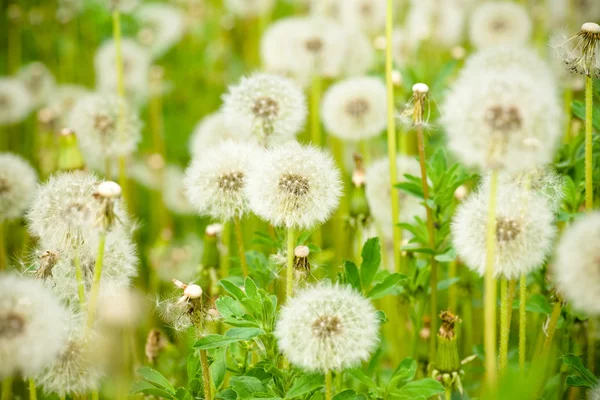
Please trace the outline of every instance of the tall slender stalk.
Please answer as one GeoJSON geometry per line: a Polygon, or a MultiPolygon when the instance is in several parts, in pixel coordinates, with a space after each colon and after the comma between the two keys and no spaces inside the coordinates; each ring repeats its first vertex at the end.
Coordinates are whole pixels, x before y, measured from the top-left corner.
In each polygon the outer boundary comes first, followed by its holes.
{"type": "Polygon", "coordinates": [[[29,399],[32,400],[37,400],[37,393],[36,388],[35,381],[33,378],[29,378],[28,380],[29,392],[29,399]]]}
{"type": "Polygon", "coordinates": [[[552,342],[554,334],[556,330],[559,318],[561,313],[562,305],[561,301],[557,299],[557,300],[554,304],[548,325],[546,333],[546,337],[543,344],[543,351],[544,355],[547,355],[550,349],[552,342]]]}
{"type": "Polygon", "coordinates": [[[78,290],[78,297],[81,311],[83,311],[85,307],[85,291],[83,279],[83,275],[81,265],[81,259],[78,251],[76,251],[73,261],[75,267],[75,271],[78,290]]]}
{"type": "Polygon", "coordinates": [[[243,275],[248,276],[249,274],[245,251],[243,233],[241,223],[239,217],[234,217],[235,230],[239,253],[240,263],[243,275]]]}
{"type": "Polygon", "coordinates": [[[508,363],[508,353],[509,329],[509,306],[508,281],[506,278],[502,278],[500,283],[501,291],[500,327],[500,340],[499,363],[499,368],[500,374],[504,372],[508,363]]]}
{"type": "Polygon", "coordinates": [[[399,197],[398,191],[393,187],[397,182],[397,166],[396,157],[397,147],[395,119],[394,88],[392,78],[392,46],[393,14],[393,0],[386,0],[386,51],[385,60],[386,82],[387,118],[387,142],[390,174],[391,200],[392,219],[394,226],[393,230],[394,248],[393,246],[395,271],[400,273],[401,269],[401,252],[400,247],[401,237],[400,228],[396,226],[399,215],[399,197]]]}
{"type": "Polygon", "coordinates": [[[295,233],[293,228],[288,228],[287,235],[287,252],[286,275],[286,298],[292,297],[293,289],[294,255],[295,243],[295,233]]]}
{"type": "Polygon", "coordinates": [[[519,369],[522,374],[525,370],[526,352],[526,309],[527,287],[527,278],[525,273],[522,273],[520,278],[519,297],[520,301],[519,308],[519,369]]]}
{"type": "Polygon", "coordinates": [[[590,371],[594,372],[595,368],[596,358],[596,344],[597,326],[597,322],[595,316],[590,316],[588,320],[588,340],[587,363],[587,367],[590,371]]]}
{"type": "Polygon", "coordinates": [[[199,350],[202,372],[203,381],[203,385],[205,400],[212,400],[211,389],[211,384],[207,352],[206,350],[199,350]]]}
{"type": "Polygon", "coordinates": [[[99,294],[100,284],[102,273],[103,262],[106,238],[106,231],[101,231],[99,235],[98,249],[94,269],[94,278],[90,292],[88,307],[88,313],[86,325],[86,334],[89,334],[93,326],[95,318],[99,294]]]}
{"type": "Polygon", "coordinates": [[[592,145],[593,147],[592,136],[593,88],[593,79],[586,75],[585,96],[585,108],[586,112],[585,131],[585,188],[586,186],[585,195],[585,200],[586,210],[589,211],[593,209],[593,178],[592,174],[593,162],[592,145]]]}
{"type": "Polygon", "coordinates": [[[332,398],[332,374],[329,370],[325,372],[325,384],[326,400],[331,400],[332,398]]]}
{"type": "Polygon", "coordinates": [[[6,377],[2,382],[2,393],[1,400],[11,400],[12,398],[12,394],[13,378],[11,377],[6,377]]]}
{"type": "Polygon", "coordinates": [[[230,259],[229,255],[230,253],[231,231],[230,233],[231,226],[231,222],[223,222],[222,238],[222,242],[224,253],[221,258],[222,259],[221,266],[221,278],[225,278],[229,276],[230,259]]]}
{"type": "MultiPolygon", "coordinates": [[[[453,283],[448,289],[448,309],[453,312],[457,314],[457,304],[458,290],[456,283],[453,283]]],[[[458,269],[458,262],[459,261],[455,260],[450,263],[448,273],[448,277],[450,280],[457,277],[458,269]]]]}
{"type": "Polygon", "coordinates": [[[496,347],[497,343],[496,320],[496,281],[494,277],[495,252],[496,238],[496,200],[498,180],[498,172],[494,169],[491,173],[488,212],[488,216],[486,238],[486,264],[484,280],[485,295],[484,306],[484,329],[485,333],[484,338],[485,359],[486,373],[486,382],[491,388],[495,385],[497,378],[497,368],[496,347]]]}

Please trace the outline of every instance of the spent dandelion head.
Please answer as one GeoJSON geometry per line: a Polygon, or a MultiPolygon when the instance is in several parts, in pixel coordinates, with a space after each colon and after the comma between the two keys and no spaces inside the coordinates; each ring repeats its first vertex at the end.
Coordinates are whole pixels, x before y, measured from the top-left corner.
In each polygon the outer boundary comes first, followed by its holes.
{"type": "Polygon", "coordinates": [[[22,67],[18,72],[17,76],[26,86],[32,100],[34,108],[44,105],[50,100],[56,84],[55,78],[47,67],[42,62],[32,62],[22,67]]]}
{"type": "Polygon", "coordinates": [[[0,222],[11,220],[21,217],[25,212],[32,200],[36,190],[37,180],[37,174],[31,165],[24,159],[16,154],[8,153],[0,153],[0,222]]]}
{"type": "Polygon", "coordinates": [[[222,112],[218,111],[207,115],[197,123],[189,140],[189,151],[192,157],[199,157],[215,146],[226,140],[243,141],[251,141],[253,136],[251,131],[231,130],[226,122],[225,116],[222,112]]]}
{"type": "Polygon", "coordinates": [[[291,139],[303,128],[306,117],[306,106],[305,97],[301,89],[292,81],[286,78],[271,74],[258,73],[242,79],[238,85],[230,87],[228,93],[224,96],[223,115],[230,131],[239,132],[243,135],[251,134],[267,146],[272,141],[283,141],[291,139]]]}
{"type": "Polygon", "coordinates": [[[240,217],[249,210],[247,196],[244,189],[248,183],[248,177],[252,163],[261,157],[262,150],[256,145],[249,143],[239,143],[231,141],[227,141],[215,147],[211,152],[200,158],[194,159],[186,171],[186,176],[184,180],[185,192],[190,203],[199,214],[209,216],[219,221],[226,221],[240,217]]]}
{"type": "Polygon", "coordinates": [[[339,171],[331,157],[321,150],[311,146],[303,146],[293,141],[279,146],[266,153],[250,172],[247,180],[246,191],[252,211],[275,226],[280,226],[296,229],[306,229],[325,221],[338,205],[342,189],[339,171]]]}
{"type": "Polygon", "coordinates": [[[338,371],[355,366],[368,358],[378,345],[379,339],[379,323],[375,309],[369,301],[349,287],[337,284],[321,283],[302,289],[283,306],[275,331],[279,348],[292,364],[306,371],[338,371]]]}
{"type": "Polygon", "coordinates": [[[384,83],[380,79],[373,77],[358,77],[347,79],[334,84],[325,92],[322,103],[322,110],[323,122],[328,132],[337,137],[348,140],[357,141],[366,139],[376,136],[382,132],[386,125],[387,110],[386,105],[386,91],[384,83]]]}
{"type": "Polygon", "coordinates": [[[500,1],[496,2],[485,2],[476,7],[470,18],[469,33],[470,42],[477,48],[480,49],[506,45],[517,46],[524,45],[528,42],[531,35],[532,27],[532,23],[525,7],[520,4],[506,1],[500,1]]]}
{"type": "Polygon", "coordinates": [[[569,72],[596,78],[600,78],[600,25],[593,22],[587,22],[582,25],[580,30],[575,36],[569,37],[563,32],[557,33],[551,40],[553,46],[556,51],[558,56],[564,63],[569,72]]]}
{"type": "Polygon", "coordinates": [[[0,126],[4,125],[8,125],[20,122],[24,120],[34,106],[33,100],[24,82],[16,78],[0,77],[0,126]]]}
{"type": "Polygon", "coordinates": [[[185,331],[191,327],[195,328],[197,333],[200,334],[204,331],[204,326],[206,310],[202,300],[203,292],[200,286],[192,283],[186,284],[176,279],[172,279],[173,284],[177,287],[177,293],[176,297],[161,301],[158,305],[162,317],[177,331],[185,331]]]}
{"type": "Polygon", "coordinates": [[[2,361],[0,365],[0,378],[18,375],[29,377],[51,364],[57,358],[67,339],[66,321],[69,313],[53,294],[46,288],[39,281],[16,275],[4,273],[0,275],[0,357],[2,361]]]}
{"type": "MultiPolygon", "coordinates": [[[[501,185],[498,189],[496,209],[495,230],[496,247],[494,265],[494,275],[516,280],[521,274],[526,274],[542,266],[551,248],[555,234],[553,211],[546,200],[535,193],[512,185],[501,185]]],[[[488,215],[489,191],[484,184],[478,193],[471,194],[458,208],[452,224],[452,239],[458,254],[468,267],[483,276],[486,266],[486,234],[488,215]]]]}
{"type": "Polygon", "coordinates": [[[137,36],[138,42],[143,46],[149,49],[153,57],[157,58],[162,56],[181,40],[185,32],[185,14],[179,7],[166,3],[145,3],[136,9],[134,16],[140,25],[140,29],[137,36]]]}

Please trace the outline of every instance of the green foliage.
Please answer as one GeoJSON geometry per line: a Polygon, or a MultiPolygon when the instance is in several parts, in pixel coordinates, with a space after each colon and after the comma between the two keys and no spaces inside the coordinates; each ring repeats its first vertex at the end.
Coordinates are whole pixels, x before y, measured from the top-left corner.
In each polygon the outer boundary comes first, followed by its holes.
{"type": "Polygon", "coordinates": [[[598,384],[598,380],[594,374],[586,368],[584,367],[582,362],[580,358],[573,354],[566,354],[561,357],[563,364],[569,367],[579,374],[575,375],[571,375],[567,376],[566,381],[567,386],[581,387],[592,388],[598,384]]]}

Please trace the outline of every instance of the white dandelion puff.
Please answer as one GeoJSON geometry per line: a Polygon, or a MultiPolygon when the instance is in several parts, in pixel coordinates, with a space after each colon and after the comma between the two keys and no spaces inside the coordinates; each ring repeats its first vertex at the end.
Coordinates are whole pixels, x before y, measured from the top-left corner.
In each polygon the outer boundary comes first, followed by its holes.
{"type": "Polygon", "coordinates": [[[600,237],[600,211],[585,214],[565,230],[556,249],[555,259],[552,265],[558,288],[575,309],[586,313],[595,316],[600,314],[600,304],[598,300],[600,293],[600,270],[598,266],[600,258],[600,248],[598,244],[600,237]]]}
{"type": "Polygon", "coordinates": [[[37,174],[31,165],[24,159],[16,154],[8,153],[0,153],[0,222],[15,219],[21,217],[25,212],[31,201],[36,190],[37,180],[37,174]]]}
{"type": "Polygon", "coordinates": [[[323,122],[328,132],[337,137],[348,140],[357,141],[367,139],[379,135],[385,127],[387,119],[386,92],[385,84],[379,78],[371,77],[357,77],[344,80],[334,84],[325,92],[322,103],[322,114],[323,122]]]}
{"type": "Polygon", "coordinates": [[[85,156],[95,158],[102,156],[106,158],[129,155],[135,151],[141,138],[141,123],[137,114],[126,101],[115,96],[98,94],[93,94],[82,98],[78,101],[71,112],[70,127],[77,135],[81,149],[85,156]],[[123,110],[123,119],[119,121],[119,110],[123,110]],[[120,123],[122,124],[119,130],[120,123]]]}
{"type": "Polygon", "coordinates": [[[304,95],[301,89],[289,79],[275,75],[259,73],[242,79],[238,85],[230,87],[228,93],[224,96],[223,113],[227,125],[230,131],[240,132],[244,135],[250,133],[266,144],[270,140],[285,140],[293,138],[303,127],[306,119],[306,103],[304,95]]]}
{"type": "Polygon", "coordinates": [[[60,303],[56,297],[38,281],[20,276],[5,273],[0,275],[0,360],[0,377],[8,377],[20,374],[29,377],[51,364],[58,356],[67,341],[67,326],[68,312],[60,303]]]}
{"type": "Polygon", "coordinates": [[[0,77],[0,125],[8,125],[20,122],[26,118],[33,107],[33,100],[25,84],[20,80],[16,78],[12,78],[0,77]]]}
{"type": "MultiPolygon", "coordinates": [[[[394,224],[392,217],[391,202],[392,204],[389,164],[388,158],[383,158],[375,161],[367,167],[365,176],[366,196],[371,213],[376,221],[380,226],[384,235],[388,238],[392,236],[394,224]]],[[[415,223],[415,216],[424,219],[426,214],[425,209],[421,204],[421,200],[416,197],[399,190],[398,192],[400,208],[399,220],[396,222],[411,223],[415,223]]],[[[403,156],[397,156],[398,182],[406,182],[404,175],[411,175],[420,178],[421,176],[419,164],[414,158],[403,156]]]]}
{"type": "Polygon", "coordinates": [[[53,112],[57,119],[59,129],[67,126],[70,120],[70,115],[73,108],[79,99],[91,94],[90,90],[83,86],[71,84],[65,84],[61,85],[57,85],[53,91],[46,106],[53,112]]]}
{"type": "Polygon", "coordinates": [[[595,387],[591,389],[588,393],[587,398],[589,400],[600,400],[600,386],[595,386],[595,387]]]}
{"type": "MultiPolygon", "coordinates": [[[[136,104],[142,103],[148,97],[148,90],[149,74],[151,59],[149,51],[134,40],[135,39],[125,38],[121,40],[121,48],[123,71],[123,80],[126,97],[136,104]]],[[[117,92],[118,78],[117,80],[116,58],[116,50],[114,40],[108,40],[101,45],[96,52],[94,60],[94,64],[96,76],[96,87],[99,92],[108,93],[112,94],[117,92]]]]}
{"type": "Polygon", "coordinates": [[[140,30],[137,36],[139,42],[145,47],[149,49],[153,57],[157,58],[162,56],[181,40],[185,32],[185,13],[177,7],[167,3],[145,3],[135,10],[134,15],[140,26],[140,30]]]}
{"type": "Polygon", "coordinates": [[[537,78],[531,72],[515,67],[500,70],[470,70],[456,81],[441,108],[442,120],[447,132],[449,148],[468,166],[474,166],[484,169],[492,168],[501,170],[516,171],[533,168],[548,164],[552,159],[561,134],[561,109],[555,87],[543,77],[537,78]]]}
{"type": "Polygon", "coordinates": [[[465,7],[461,5],[459,1],[455,0],[446,0],[442,1],[428,0],[411,1],[411,6],[407,16],[407,21],[404,29],[404,33],[409,46],[415,46],[421,41],[429,40],[443,47],[449,48],[460,44],[462,40],[465,21],[465,7]]]}
{"type": "Polygon", "coordinates": [[[247,18],[253,18],[261,16],[271,12],[275,5],[275,0],[225,0],[224,4],[227,10],[238,17],[246,19],[247,18]]]}
{"type": "Polygon", "coordinates": [[[532,24],[531,19],[526,10],[522,5],[516,3],[505,1],[499,1],[497,2],[487,2],[479,5],[473,12],[470,18],[469,33],[469,37],[472,44],[479,49],[505,45],[510,45],[514,46],[525,45],[530,39],[532,28],[532,24]]]}
{"type": "MultiPolygon", "coordinates": [[[[526,274],[542,266],[551,248],[555,234],[553,211],[545,199],[531,191],[525,190],[514,185],[500,185],[497,194],[495,229],[496,250],[494,256],[494,275],[516,280],[521,274],[526,274]]],[[[472,194],[458,207],[452,223],[452,239],[458,255],[468,267],[483,276],[486,266],[486,235],[488,216],[489,191],[484,186],[478,193],[472,194]]]]}
{"type": "Polygon", "coordinates": [[[385,30],[386,12],[386,6],[385,2],[378,0],[345,0],[340,9],[340,18],[342,23],[347,26],[355,27],[370,35],[381,34],[385,30]]]}
{"type": "Polygon", "coordinates": [[[248,177],[251,164],[261,158],[261,149],[256,145],[249,143],[239,143],[231,141],[227,141],[215,147],[202,158],[194,159],[186,171],[184,182],[185,190],[190,204],[195,208],[197,213],[210,216],[218,221],[226,221],[240,217],[249,210],[247,197],[244,190],[248,182],[248,177]]]}
{"type": "Polygon", "coordinates": [[[346,46],[345,63],[344,61],[343,74],[345,76],[358,76],[366,74],[373,66],[375,64],[376,58],[375,50],[369,38],[362,32],[355,29],[346,29],[347,42],[352,43],[352,46],[346,46]]]}
{"type": "Polygon", "coordinates": [[[178,215],[191,215],[196,213],[194,208],[190,203],[186,195],[184,180],[185,173],[180,167],[173,165],[169,165],[165,168],[164,175],[164,187],[162,191],[162,196],[164,204],[169,211],[178,215]]]}
{"type": "Polygon", "coordinates": [[[565,65],[567,70],[573,73],[590,76],[591,77],[600,78],[600,25],[592,22],[588,22],[583,24],[580,30],[575,36],[569,37],[563,32],[559,32],[553,36],[551,42],[559,58],[565,65]]]}
{"type": "Polygon", "coordinates": [[[347,286],[320,283],[301,290],[283,306],[275,331],[279,348],[291,363],[307,371],[338,371],[356,366],[361,362],[367,360],[379,343],[379,323],[375,309],[369,301],[351,288],[347,286]]]}
{"type": "Polygon", "coordinates": [[[330,156],[324,152],[312,146],[303,146],[295,142],[290,142],[268,151],[254,167],[248,177],[246,187],[247,194],[252,211],[275,226],[281,226],[297,229],[306,229],[325,221],[338,205],[342,189],[339,170],[330,156]]]}
{"type": "Polygon", "coordinates": [[[230,129],[222,112],[218,111],[207,115],[201,120],[197,124],[194,129],[189,141],[189,150],[192,157],[199,157],[216,145],[227,140],[244,141],[249,141],[253,137],[250,131],[234,130],[230,129]]]}
{"type": "Polygon", "coordinates": [[[111,11],[117,11],[125,13],[129,13],[133,11],[140,4],[140,0],[101,0],[106,7],[111,11]]]}
{"type": "Polygon", "coordinates": [[[28,90],[34,107],[38,107],[46,104],[54,90],[56,83],[55,78],[47,67],[42,62],[33,62],[26,65],[19,70],[17,75],[20,80],[24,83],[28,90]]]}

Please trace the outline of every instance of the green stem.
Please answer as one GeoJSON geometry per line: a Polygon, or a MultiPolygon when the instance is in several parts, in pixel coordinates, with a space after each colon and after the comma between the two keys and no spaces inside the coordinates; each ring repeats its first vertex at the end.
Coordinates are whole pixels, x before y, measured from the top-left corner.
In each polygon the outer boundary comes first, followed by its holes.
{"type": "Polygon", "coordinates": [[[1,400],[11,400],[12,398],[12,393],[13,379],[12,377],[8,377],[3,380],[2,385],[2,393],[1,400]]]}
{"type": "Polygon", "coordinates": [[[565,119],[564,135],[563,142],[569,144],[571,141],[571,125],[572,121],[571,116],[572,114],[571,109],[571,105],[573,97],[573,89],[569,87],[564,90],[564,110],[566,118],[565,119]]]}
{"type": "Polygon", "coordinates": [[[592,165],[593,161],[592,156],[592,122],[593,114],[592,116],[593,94],[593,79],[586,75],[585,96],[585,107],[586,111],[585,132],[585,185],[586,189],[585,194],[585,198],[586,210],[589,211],[593,209],[593,186],[592,165]]]}
{"type": "Polygon", "coordinates": [[[450,386],[446,386],[445,389],[445,400],[451,400],[452,396],[452,388],[450,386]]]}
{"type": "Polygon", "coordinates": [[[484,280],[485,295],[484,306],[484,329],[485,333],[484,340],[486,375],[487,383],[491,388],[495,386],[497,375],[497,366],[496,349],[497,343],[496,320],[496,281],[494,277],[495,252],[496,238],[496,198],[498,174],[494,169],[491,173],[488,212],[488,216],[486,238],[486,264],[484,280]]]}
{"type": "Polygon", "coordinates": [[[596,344],[597,326],[597,322],[595,316],[590,316],[588,320],[588,341],[587,364],[587,368],[593,373],[595,369],[596,358],[595,353],[596,355],[596,344]]]}
{"type": "Polygon", "coordinates": [[[37,394],[35,382],[33,378],[29,378],[28,382],[29,386],[29,399],[32,400],[37,400],[37,394]]]}
{"type": "Polygon", "coordinates": [[[526,274],[522,273],[520,279],[520,292],[519,297],[520,301],[519,310],[519,370],[523,373],[525,369],[526,353],[526,309],[527,287],[527,279],[526,274]]]}
{"type": "MultiPolygon", "coordinates": [[[[93,391],[91,394],[91,396],[92,400],[98,400],[99,398],[99,392],[97,391],[93,391]]],[[[66,396],[62,396],[65,398],[66,398],[66,396]]]]}
{"type": "MultiPolygon", "coordinates": [[[[453,283],[448,289],[448,309],[453,312],[457,314],[457,296],[458,298],[457,284],[453,283]]],[[[449,280],[453,280],[457,276],[458,268],[458,262],[459,261],[455,260],[450,263],[449,267],[448,276],[449,280]]]]}
{"type": "Polygon", "coordinates": [[[200,357],[202,372],[203,380],[203,384],[205,400],[211,400],[212,396],[211,395],[211,385],[209,369],[208,361],[207,352],[206,350],[200,350],[200,357]]]}
{"type": "Polygon", "coordinates": [[[105,247],[106,237],[106,232],[101,231],[99,235],[98,249],[94,269],[94,278],[90,293],[88,307],[88,313],[86,325],[86,334],[89,334],[93,326],[95,318],[99,293],[105,247]]]}
{"type": "Polygon", "coordinates": [[[73,262],[74,262],[76,277],[78,289],[78,297],[80,305],[80,309],[83,311],[85,308],[85,290],[81,265],[81,259],[78,251],[76,251],[73,262]]]}
{"type": "MultiPolygon", "coordinates": [[[[396,155],[397,149],[395,119],[394,88],[392,78],[392,46],[386,46],[385,64],[386,76],[387,125],[387,142],[390,174],[391,198],[392,219],[394,226],[393,230],[394,248],[394,263],[396,272],[401,272],[401,252],[400,248],[401,238],[400,228],[396,226],[399,218],[399,200],[398,191],[393,187],[397,182],[397,166],[396,155]]],[[[393,0],[386,0],[386,43],[392,43],[393,20],[393,0]]]]}
{"type": "Polygon", "coordinates": [[[310,99],[310,121],[311,137],[311,141],[315,146],[320,147],[322,143],[322,138],[320,120],[320,102],[322,87],[322,81],[319,75],[315,73],[312,78],[311,86],[310,99]]]}
{"type": "Polygon", "coordinates": [[[327,371],[325,374],[325,382],[326,396],[326,400],[331,400],[332,398],[332,375],[331,371],[327,371]]]}
{"type": "Polygon", "coordinates": [[[229,275],[230,259],[229,255],[230,253],[231,233],[230,235],[231,223],[229,222],[224,222],[222,232],[222,239],[223,249],[225,253],[221,256],[222,261],[221,266],[221,278],[227,278],[229,275]]]}
{"type": "Polygon", "coordinates": [[[509,305],[508,282],[507,278],[502,278],[500,283],[501,291],[500,327],[500,340],[499,363],[499,369],[500,373],[504,372],[508,363],[508,352],[509,330],[510,329],[508,320],[509,314],[509,305]]]}
{"type": "Polygon", "coordinates": [[[286,276],[286,298],[290,298],[293,293],[293,284],[294,260],[295,238],[295,233],[293,228],[288,228],[287,237],[287,253],[286,276]]]}
{"type": "Polygon", "coordinates": [[[240,219],[236,216],[234,219],[236,238],[237,236],[237,241],[239,253],[240,263],[243,275],[244,276],[248,276],[249,274],[247,262],[246,258],[245,253],[244,241],[242,228],[240,219]]]}
{"type": "Polygon", "coordinates": [[[556,330],[562,307],[561,301],[557,300],[554,304],[547,330],[545,339],[543,345],[543,352],[546,356],[550,349],[552,342],[554,334],[556,330]]]}

